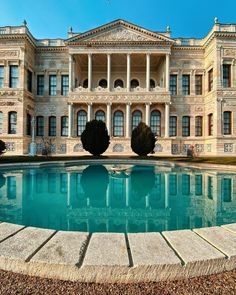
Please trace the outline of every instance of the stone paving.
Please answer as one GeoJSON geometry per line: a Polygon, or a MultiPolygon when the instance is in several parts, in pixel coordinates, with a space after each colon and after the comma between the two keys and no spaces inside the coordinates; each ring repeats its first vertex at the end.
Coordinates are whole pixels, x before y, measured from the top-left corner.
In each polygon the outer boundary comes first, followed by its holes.
{"type": "Polygon", "coordinates": [[[0,226],[0,269],[30,275],[50,278],[84,282],[142,282],[170,280],[212,274],[236,269],[236,223],[217,227],[188,230],[171,231],[160,233],[139,233],[135,234],[105,233],[96,233],[66,232],[22,226],[3,222],[0,226]]]}

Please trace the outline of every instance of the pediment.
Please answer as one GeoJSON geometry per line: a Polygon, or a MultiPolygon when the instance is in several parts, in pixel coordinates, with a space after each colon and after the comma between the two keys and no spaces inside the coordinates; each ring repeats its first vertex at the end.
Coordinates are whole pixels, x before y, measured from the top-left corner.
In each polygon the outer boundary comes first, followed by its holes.
{"type": "Polygon", "coordinates": [[[111,23],[95,29],[73,37],[67,40],[69,43],[80,42],[120,42],[173,42],[173,40],[161,34],[156,33],[142,28],[131,24],[124,21],[118,21],[111,23]]]}

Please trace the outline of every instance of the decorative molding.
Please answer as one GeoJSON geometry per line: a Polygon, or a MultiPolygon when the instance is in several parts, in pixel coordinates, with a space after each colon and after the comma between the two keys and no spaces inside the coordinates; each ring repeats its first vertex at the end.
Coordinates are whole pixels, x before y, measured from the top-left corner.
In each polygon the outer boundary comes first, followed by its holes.
{"type": "Polygon", "coordinates": [[[6,50],[4,51],[0,51],[0,57],[4,57],[2,58],[9,57],[7,58],[14,57],[19,57],[19,51],[16,51],[6,50]]]}

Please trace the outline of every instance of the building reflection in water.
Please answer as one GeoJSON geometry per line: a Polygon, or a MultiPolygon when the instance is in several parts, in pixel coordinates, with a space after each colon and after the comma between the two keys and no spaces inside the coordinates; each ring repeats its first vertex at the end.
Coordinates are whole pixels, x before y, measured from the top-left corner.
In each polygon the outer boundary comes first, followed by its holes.
{"type": "Polygon", "coordinates": [[[215,172],[209,172],[198,170],[148,166],[134,166],[129,168],[126,174],[111,174],[109,165],[92,165],[80,167],[69,167],[60,172],[56,169],[31,169],[0,174],[0,220],[32,226],[65,230],[123,232],[140,232],[170,230],[218,225],[227,223],[236,222],[236,174],[215,172]]]}

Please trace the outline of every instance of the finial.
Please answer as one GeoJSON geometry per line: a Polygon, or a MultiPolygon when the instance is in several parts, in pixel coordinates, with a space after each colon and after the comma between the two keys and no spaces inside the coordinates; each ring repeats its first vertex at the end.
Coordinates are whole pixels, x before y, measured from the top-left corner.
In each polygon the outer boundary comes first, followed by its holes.
{"type": "Polygon", "coordinates": [[[216,16],[214,19],[214,23],[217,24],[218,24],[218,18],[216,16]]]}
{"type": "Polygon", "coordinates": [[[25,20],[24,19],[22,24],[23,26],[27,26],[27,21],[25,20]]]}
{"type": "Polygon", "coordinates": [[[71,25],[69,28],[69,32],[72,33],[73,31],[73,29],[71,25]]]}
{"type": "Polygon", "coordinates": [[[170,32],[170,26],[168,25],[166,29],[167,32],[170,32]]]}

